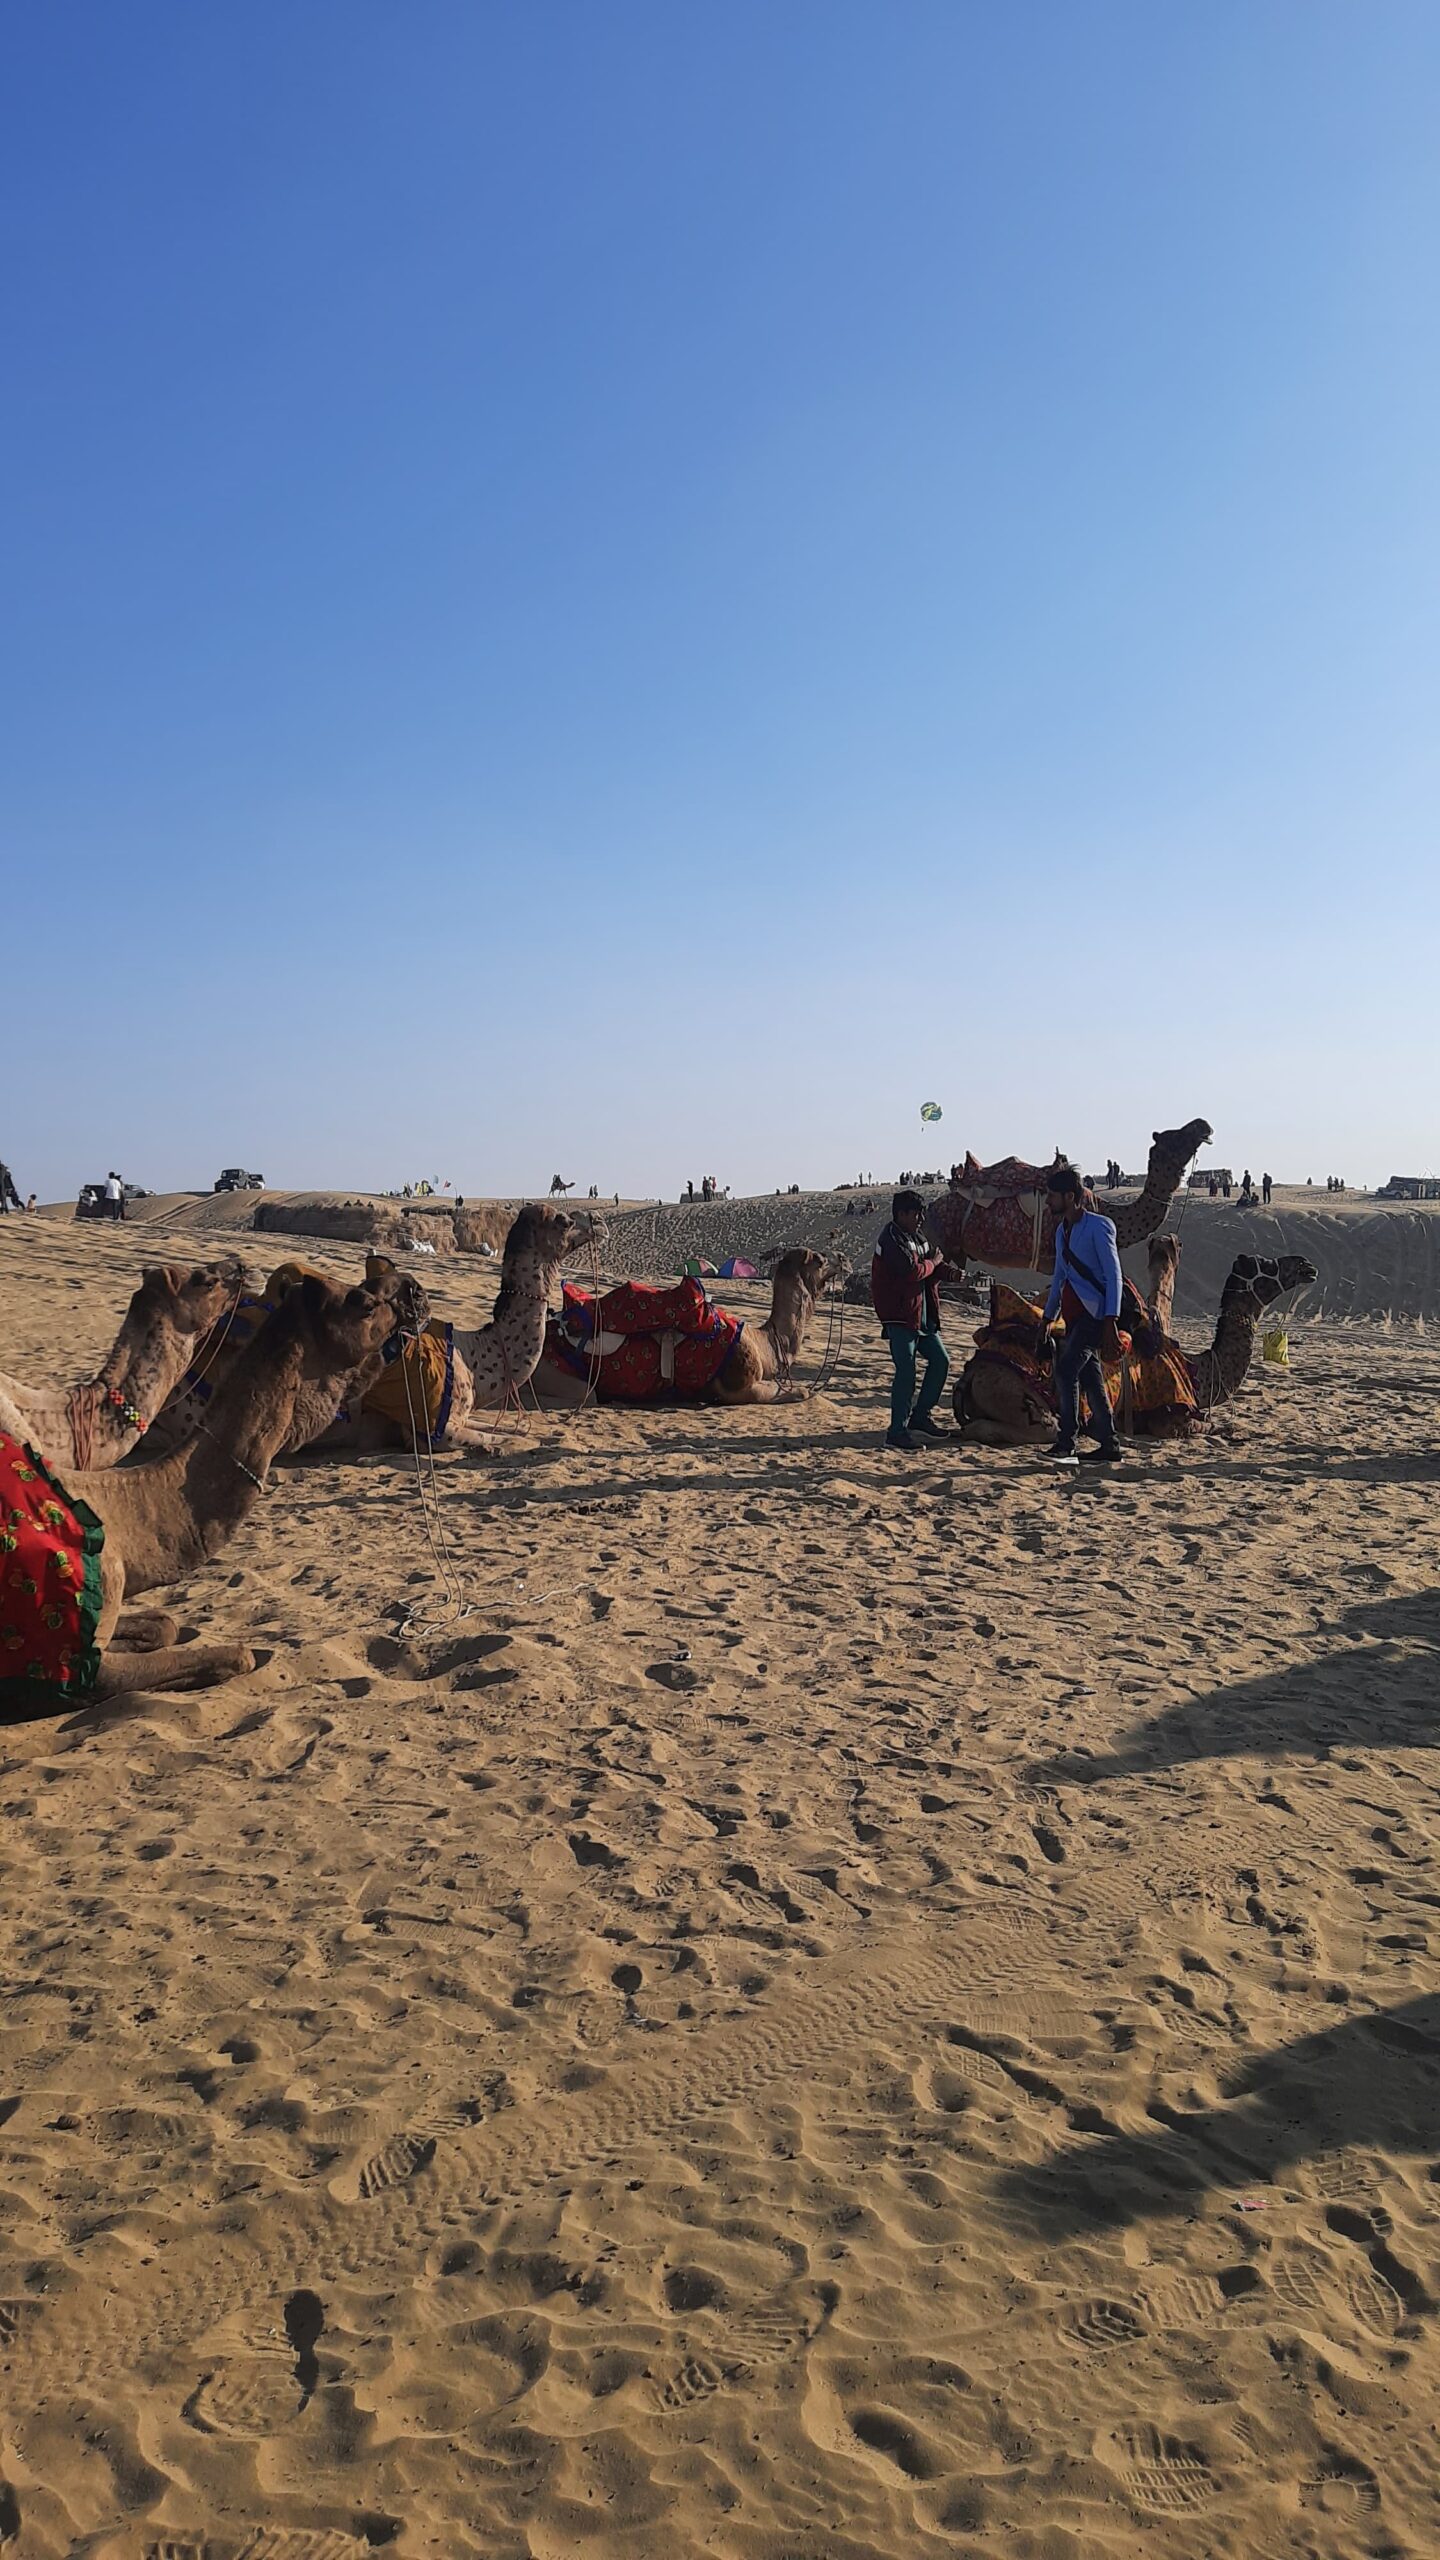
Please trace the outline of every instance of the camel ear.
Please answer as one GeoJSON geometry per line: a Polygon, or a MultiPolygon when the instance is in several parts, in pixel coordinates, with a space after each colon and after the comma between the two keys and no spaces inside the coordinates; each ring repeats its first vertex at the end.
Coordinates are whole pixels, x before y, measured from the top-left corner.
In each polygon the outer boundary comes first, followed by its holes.
{"type": "Polygon", "coordinates": [[[322,1317],[328,1309],[331,1295],[329,1284],[317,1274],[307,1273],[301,1278],[298,1294],[307,1315],[314,1319],[322,1317]]]}

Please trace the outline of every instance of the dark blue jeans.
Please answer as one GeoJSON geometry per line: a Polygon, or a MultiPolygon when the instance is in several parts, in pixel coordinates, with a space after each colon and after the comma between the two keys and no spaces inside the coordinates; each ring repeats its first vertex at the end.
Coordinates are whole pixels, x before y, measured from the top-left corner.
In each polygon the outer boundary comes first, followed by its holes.
{"type": "Polygon", "coordinates": [[[1058,1439],[1061,1446],[1073,1451],[1079,1425],[1079,1396],[1083,1390],[1094,1432],[1103,1447],[1114,1445],[1116,1436],[1105,1388],[1099,1350],[1102,1333],[1102,1320],[1086,1315],[1067,1322],[1066,1333],[1054,1366],[1060,1406],[1058,1439]]]}

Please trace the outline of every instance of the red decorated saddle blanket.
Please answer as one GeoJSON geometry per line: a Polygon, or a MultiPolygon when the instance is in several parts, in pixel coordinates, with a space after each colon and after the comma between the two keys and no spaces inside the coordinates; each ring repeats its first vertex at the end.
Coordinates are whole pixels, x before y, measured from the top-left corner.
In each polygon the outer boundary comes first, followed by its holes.
{"type": "Polygon", "coordinates": [[[743,1329],[742,1321],[715,1306],[697,1279],[686,1277],[665,1288],[629,1282],[600,1295],[564,1283],[561,1313],[548,1322],[546,1351],[576,1375],[594,1379],[599,1400],[635,1403],[696,1400],[703,1396],[730,1357],[743,1329]]]}
{"type": "Polygon", "coordinates": [[[0,1710],[19,1708],[60,1711],[94,1687],[101,1663],[95,1640],[100,1610],[100,1557],[104,1541],[103,1525],[86,1503],[72,1500],[31,1448],[0,1432],[0,1710]]]}
{"type": "Polygon", "coordinates": [[[964,1245],[967,1259],[1006,1268],[1047,1268],[1053,1257],[1055,1226],[1048,1209],[1046,1187],[1049,1168],[1032,1165],[1012,1156],[982,1167],[968,1151],[963,1166],[952,1168],[948,1198],[959,1203],[964,1215],[964,1245]]]}

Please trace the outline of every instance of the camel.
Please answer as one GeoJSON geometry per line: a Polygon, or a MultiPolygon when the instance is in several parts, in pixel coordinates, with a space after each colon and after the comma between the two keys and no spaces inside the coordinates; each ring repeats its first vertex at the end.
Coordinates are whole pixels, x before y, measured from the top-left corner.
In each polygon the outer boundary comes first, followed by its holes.
{"type": "Polygon", "coordinates": [[[269,1467],[294,1430],[298,1402],[308,1395],[332,1413],[347,1380],[365,1382],[378,1367],[395,1319],[392,1299],[364,1287],[342,1293],[312,1274],[291,1291],[233,1364],[198,1433],[172,1456],[120,1470],[71,1471],[62,1484],[14,1442],[0,1441],[6,1529],[0,1579],[0,1709],[32,1714],[109,1701],[136,1690],[169,1689],[227,1680],[255,1667],[245,1645],[178,1645],[176,1622],[161,1612],[126,1612],[123,1604],[135,1595],[187,1577],[224,1548],[263,1489],[269,1467]]]}
{"type": "Polygon", "coordinates": [[[1198,1407],[1203,1416],[1232,1399],[1242,1385],[1251,1363],[1258,1316],[1280,1296],[1314,1282],[1318,1275],[1315,1265],[1301,1256],[1261,1257],[1247,1254],[1238,1256],[1223,1286],[1219,1314],[1211,1347],[1186,1359],[1198,1407]]]}
{"type": "Polygon", "coordinates": [[[756,1326],[711,1307],[695,1282],[649,1293],[655,1304],[648,1323],[645,1295],[632,1285],[600,1301],[602,1331],[592,1335],[585,1312],[594,1302],[576,1300],[569,1311],[580,1323],[549,1320],[544,1349],[530,1384],[540,1407],[575,1408],[591,1400],[592,1389],[601,1402],[703,1402],[731,1406],[773,1403],[791,1394],[790,1373],[802,1350],[821,1292],[849,1267],[803,1247],[782,1254],[773,1272],[771,1313],[756,1326]],[[614,1353],[643,1344],[646,1357],[607,1381],[606,1368],[614,1353]],[[683,1355],[686,1343],[702,1346],[692,1367],[683,1355]],[[701,1326],[674,1322],[693,1312],[701,1326]]]}
{"type": "MultiPolygon", "coordinates": [[[[1168,1330],[1180,1247],[1172,1236],[1153,1239],[1150,1253],[1148,1302],[1129,1283],[1120,1321],[1132,1340],[1128,1383],[1124,1363],[1108,1375],[1118,1429],[1147,1437],[1184,1436],[1238,1392],[1250,1367],[1258,1318],[1278,1297],[1316,1279],[1315,1267],[1303,1258],[1238,1256],[1224,1285],[1214,1338],[1207,1351],[1186,1355],[1168,1330]]],[[[1057,1411],[1048,1358],[1039,1356],[1040,1309],[998,1282],[992,1286],[992,1321],[977,1334],[978,1348],[955,1385],[954,1405],[964,1438],[981,1446],[1034,1445],[1054,1438],[1057,1411]]]]}
{"type": "MultiPolygon", "coordinates": [[[[1055,1227],[1045,1199],[1045,1169],[1011,1157],[984,1169],[968,1156],[963,1167],[952,1168],[949,1190],[929,1205],[926,1227],[948,1263],[961,1272],[969,1259],[1003,1269],[1049,1269],[1053,1260],[1055,1227]]],[[[1144,1186],[1134,1200],[1099,1200],[1098,1209],[1113,1220],[1120,1250],[1145,1242],[1162,1226],[1175,1191],[1194,1154],[1213,1134],[1208,1123],[1198,1118],[1178,1129],[1154,1133],[1144,1186]]]]}
{"type": "MultiPolygon", "coordinates": [[[[198,1346],[188,1372],[174,1386],[148,1437],[147,1454],[171,1455],[207,1423],[216,1396],[255,1338],[288,1293],[307,1277],[320,1277],[292,1261],[272,1272],[260,1297],[243,1294],[198,1346]]],[[[370,1256],[364,1285],[391,1310],[391,1332],[387,1345],[393,1358],[401,1342],[412,1343],[428,1323],[429,1303],[415,1276],[383,1256],[370,1256]]],[[[353,1419],[358,1426],[362,1392],[353,1381],[342,1381],[341,1393],[328,1407],[314,1382],[303,1382],[297,1397],[290,1433],[281,1454],[292,1454],[338,1429],[343,1435],[353,1419]]],[[[367,1388],[385,1365],[366,1364],[367,1388]]]]}
{"type": "MultiPolygon", "coordinates": [[[[561,1264],[590,1225],[575,1213],[534,1204],[519,1211],[506,1242],[501,1288],[491,1323],[471,1330],[432,1318],[416,1283],[392,1262],[374,1254],[367,1259],[366,1283],[394,1299],[404,1342],[398,1356],[383,1366],[362,1397],[351,1386],[326,1413],[310,1389],[299,1400],[288,1452],[306,1445],[320,1451],[354,1451],[410,1445],[417,1436],[466,1442],[480,1437],[468,1427],[473,1411],[499,1408],[529,1380],[543,1347],[548,1300],[561,1264]]],[[[211,1361],[208,1345],[201,1352],[204,1380],[183,1382],[157,1425],[157,1445],[173,1447],[196,1428],[219,1381],[226,1375],[255,1311],[250,1307],[211,1361]]],[[[302,1265],[284,1265],[267,1281],[267,1299],[273,1304],[302,1274],[302,1265]]]]}
{"type": "Polygon", "coordinates": [[[234,1312],[246,1285],[245,1265],[234,1256],[188,1270],[176,1265],[145,1269],[113,1345],[93,1378],[72,1388],[34,1387],[0,1373],[0,1431],[30,1445],[50,1464],[99,1469],[114,1467],[135,1447],[176,1386],[191,1359],[196,1338],[234,1312]]]}
{"type": "Polygon", "coordinates": [[[564,1260],[592,1231],[592,1221],[574,1212],[534,1203],[519,1210],[505,1242],[500,1288],[490,1324],[472,1329],[432,1321],[401,1361],[385,1371],[348,1422],[335,1422],[319,1441],[322,1448],[392,1445],[410,1446],[417,1431],[463,1444],[480,1442],[484,1427],[470,1428],[471,1414],[503,1408],[531,1380],[544,1348],[550,1298],[564,1260]]]}

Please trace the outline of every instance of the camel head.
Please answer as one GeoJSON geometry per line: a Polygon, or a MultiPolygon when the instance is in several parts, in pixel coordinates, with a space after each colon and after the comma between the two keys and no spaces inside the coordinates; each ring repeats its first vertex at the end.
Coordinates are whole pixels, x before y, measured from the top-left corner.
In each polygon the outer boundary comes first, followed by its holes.
{"type": "Polygon", "coordinates": [[[1148,1275],[1153,1288],[1163,1276],[1174,1277],[1180,1257],[1180,1241],[1175,1235],[1163,1233],[1150,1238],[1147,1250],[1148,1275]]]}
{"type": "Polygon", "coordinates": [[[272,1324],[290,1322],[301,1349],[301,1377],[307,1380],[346,1378],[385,1346],[395,1328],[395,1306],[393,1294],[360,1283],[344,1291],[317,1274],[309,1274],[289,1293],[272,1324]]]}
{"type": "Polygon", "coordinates": [[[129,1384],[137,1365],[153,1354],[157,1333],[166,1329],[179,1337],[204,1336],[223,1318],[232,1314],[247,1283],[246,1267],[237,1257],[228,1256],[211,1265],[146,1267],[126,1313],[120,1333],[99,1374],[101,1382],[116,1387],[129,1384]]]}
{"type": "Polygon", "coordinates": [[[534,1255],[544,1271],[552,1273],[591,1231],[593,1222],[567,1209],[552,1208],[542,1203],[532,1203],[521,1209],[513,1223],[505,1243],[504,1258],[508,1265],[519,1254],[534,1255]]]}
{"type": "Polygon", "coordinates": [[[1284,1293],[1310,1284],[1318,1277],[1316,1267],[1303,1257],[1288,1255],[1278,1259],[1244,1254],[1237,1257],[1222,1290],[1221,1313],[1237,1313],[1255,1318],[1284,1293]]]}
{"type": "Polygon", "coordinates": [[[417,1277],[388,1256],[372,1253],[366,1257],[365,1287],[390,1304],[394,1315],[393,1329],[417,1333],[429,1319],[431,1305],[417,1277]]]}
{"type": "Polygon", "coordinates": [[[1152,1155],[1160,1155],[1163,1161],[1173,1161],[1178,1167],[1187,1164],[1201,1146],[1210,1143],[1213,1138],[1213,1128],[1202,1118],[1197,1118],[1174,1130],[1154,1132],[1152,1136],[1152,1155]]]}
{"type": "Polygon", "coordinates": [[[146,1268],[130,1312],[143,1323],[164,1317],[178,1334],[191,1335],[206,1332],[238,1299],[247,1285],[247,1269],[240,1258],[231,1254],[214,1263],[194,1266],[172,1265],[146,1268]]]}

